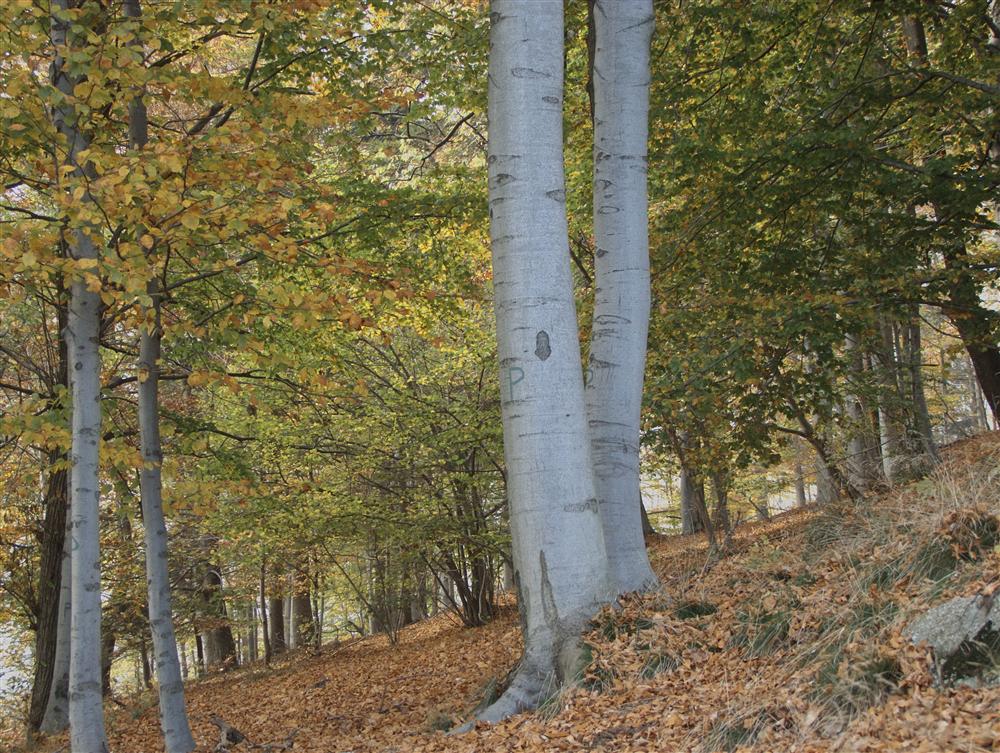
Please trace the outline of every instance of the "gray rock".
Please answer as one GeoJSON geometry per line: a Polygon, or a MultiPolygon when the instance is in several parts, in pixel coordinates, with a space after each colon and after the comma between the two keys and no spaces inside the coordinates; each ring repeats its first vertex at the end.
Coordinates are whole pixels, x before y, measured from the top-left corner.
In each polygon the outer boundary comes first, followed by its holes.
{"type": "Polygon", "coordinates": [[[915,620],[908,626],[906,633],[914,644],[926,644],[932,649],[939,682],[949,683],[976,676],[988,676],[994,674],[1000,649],[1000,593],[989,596],[976,596],[955,598],[930,610],[915,620]]]}

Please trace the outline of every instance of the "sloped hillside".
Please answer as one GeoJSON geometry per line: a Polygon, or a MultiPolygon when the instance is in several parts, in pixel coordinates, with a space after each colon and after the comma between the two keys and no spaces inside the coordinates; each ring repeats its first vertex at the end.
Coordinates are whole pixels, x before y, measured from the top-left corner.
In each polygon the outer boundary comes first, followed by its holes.
{"type": "MultiPolygon", "coordinates": [[[[770,523],[741,528],[730,557],[708,561],[702,540],[682,537],[661,538],[653,543],[655,565],[665,586],[659,595],[626,599],[620,610],[599,615],[589,639],[592,657],[583,686],[556,694],[542,710],[458,737],[441,732],[499,683],[518,656],[519,640],[514,609],[485,629],[467,630],[443,617],[406,629],[397,648],[379,637],[288,658],[271,671],[250,670],[193,684],[189,690],[191,716],[202,751],[212,750],[220,738],[209,718],[216,714],[243,732],[253,744],[284,743],[293,731],[294,751],[553,751],[557,750],[964,751],[1000,750],[1000,686],[937,688],[928,649],[911,645],[904,628],[930,607],[962,594],[988,594],[1000,589],[1000,553],[987,521],[1000,512],[1000,436],[991,433],[947,448],[943,465],[934,475],[858,507],[847,505],[790,513],[770,523]]],[[[111,729],[113,751],[159,751],[155,706],[115,714],[111,729]]]]}

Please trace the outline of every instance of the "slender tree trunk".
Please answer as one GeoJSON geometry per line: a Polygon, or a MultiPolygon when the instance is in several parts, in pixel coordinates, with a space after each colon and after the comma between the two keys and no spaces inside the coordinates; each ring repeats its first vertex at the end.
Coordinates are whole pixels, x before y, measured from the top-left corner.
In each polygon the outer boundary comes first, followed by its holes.
{"type": "Polygon", "coordinates": [[[284,610],[284,599],[280,596],[272,596],[268,601],[270,620],[270,639],[271,649],[274,656],[284,653],[287,649],[287,645],[285,633],[284,610]]]}
{"type": "Polygon", "coordinates": [[[640,507],[642,531],[644,537],[655,535],[656,531],[652,525],[647,511],[643,502],[640,498],[640,507]]]}
{"type": "MultiPolygon", "coordinates": [[[[46,491],[44,533],[42,537],[39,590],[39,631],[36,636],[35,655],[35,672],[30,703],[28,724],[29,738],[39,731],[51,734],[64,730],[68,725],[68,692],[71,574],[70,552],[67,542],[71,540],[71,518],[69,513],[70,475],[66,467],[57,468],[56,463],[68,465],[69,457],[64,451],[50,455],[50,469],[46,491]],[[43,636],[43,624],[51,631],[43,636]]],[[[66,291],[60,278],[57,295],[57,367],[54,382],[69,389],[68,351],[64,336],[68,313],[64,297],[66,291]]],[[[51,407],[67,408],[53,403],[51,407]]]]}
{"type": "Polygon", "coordinates": [[[182,679],[187,680],[189,676],[189,670],[186,642],[182,641],[178,645],[178,652],[181,668],[182,679]]]}
{"type": "Polygon", "coordinates": [[[224,671],[233,668],[238,664],[235,640],[221,591],[222,581],[218,568],[210,567],[204,576],[201,595],[205,606],[206,613],[211,623],[203,638],[206,669],[211,670],[220,669],[224,671]]]}
{"type": "Polygon", "coordinates": [[[308,582],[303,578],[296,577],[296,592],[292,599],[292,632],[295,647],[300,647],[308,646],[313,638],[313,627],[312,612],[308,582]]]}
{"type": "Polygon", "coordinates": [[[848,454],[847,463],[848,473],[851,485],[862,493],[869,489],[876,483],[878,474],[876,465],[873,461],[873,446],[877,443],[874,438],[868,411],[860,394],[865,384],[863,356],[858,339],[849,333],[845,342],[845,349],[852,381],[851,392],[846,399],[846,412],[849,423],[848,454]]]}
{"type": "MultiPolygon", "coordinates": [[[[64,524],[63,545],[61,567],[60,588],[58,596],[58,617],[56,643],[53,659],[53,673],[45,712],[39,728],[42,733],[53,734],[64,731],[69,723],[69,671],[71,632],[71,546],[72,539],[69,491],[67,487],[67,508],[64,524]]],[[[68,472],[64,480],[64,484],[68,482],[68,472]]]]}
{"type": "Polygon", "coordinates": [[[580,667],[579,635],[589,619],[611,595],[600,515],[594,489],[565,211],[565,187],[562,154],[563,0],[493,0],[491,7],[491,40],[489,86],[489,198],[503,426],[516,584],[519,590],[525,645],[524,656],[511,684],[498,701],[481,713],[483,720],[495,721],[537,704],[548,686],[574,679],[580,667]]]}
{"type": "Polygon", "coordinates": [[[704,530],[698,511],[698,495],[704,496],[702,481],[694,476],[686,467],[681,466],[679,481],[680,489],[680,509],[682,534],[687,535],[698,533],[704,530]]]}
{"type": "Polygon", "coordinates": [[[906,326],[906,363],[908,371],[911,403],[913,407],[913,425],[912,432],[923,453],[934,464],[940,459],[935,442],[925,394],[923,379],[923,368],[922,343],[919,312],[918,308],[914,306],[906,326]]]}
{"type": "Polygon", "coordinates": [[[206,672],[207,666],[205,659],[204,641],[202,635],[198,632],[195,637],[196,660],[197,668],[197,675],[200,677],[206,672]]]}
{"type": "Polygon", "coordinates": [[[260,570],[259,593],[259,605],[264,653],[265,665],[269,666],[273,657],[273,649],[269,626],[268,611],[268,604],[266,596],[266,564],[262,561],[260,570]]]}
{"type": "MultiPolygon", "coordinates": [[[[950,290],[949,295],[951,305],[944,309],[957,330],[971,360],[982,391],[995,419],[1000,418],[1000,348],[997,343],[996,328],[996,313],[982,306],[981,287],[970,268],[967,248],[964,240],[960,238],[943,253],[944,266],[949,273],[950,290]]],[[[924,26],[916,17],[906,17],[903,21],[903,28],[909,54],[922,66],[928,62],[928,48],[924,26]]],[[[939,222],[947,222],[948,207],[934,204],[935,216],[939,222]]],[[[930,457],[936,457],[935,451],[930,457]]]]}
{"type": "MultiPolygon", "coordinates": [[[[296,647],[293,625],[292,598],[290,593],[283,598],[283,629],[285,637],[285,646],[287,650],[296,647]]],[[[289,578],[285,577],[287,591],[291,592],[292,584],[289,578]]]]}
{"type": "MultiPolygon", "coordinates": [[[[100,297],[81,278],[72,281],[66,337],[68,357],[72,367],[72,457],[71,484],[72,494],[71,631],[69,715],[72,753],[106,753],[108,747],[104,724],[101,684],[101,609],[99,505],[99,446],[101,427],[99,331],[100,327],[100,297]]],[[[74,167],[73,176],[80,178],[91,172],[87,165],[79,163],[79,154],[90,147],[89,139],[81,129],[82,119],[72,103],[73,90],[78,81],[68,73],[59,50],[78,47],[78,38],[70,30],[69,16],[70,0],[53,0],[50,31],[52,43],[57,51],[52,67],[52,83],[67,99],[53,109],[53,122],[61,138],[65,140],[65,165],[74,167]]],[[[68,229],[66,240],[70,258],[92,265],[97,264],[99,231],[95,226],[68,229]]],[[[94,21],[86,13],[74,20],[85,28],[94,21]]],[[[93,201],[86,193],[82,200],[89,203],[93,201]]]]}
{"type": "Polygon", "coordinates": [[[642,528],[639,464],[639,429],[650,303],[647,182],[647,131],[649,96],[649,48],[654,22],[652,0],[596,0],[592,5],[595,39],[592,77],[594,94],[594,162],[593,211],[595,242],[595,298],[586,386],[587,410],[596,493],[600,509],[611,584],[619,593],[647,590],[658,582],[649,564],[642,528]]]}
{"type": "MultiPolygon", "coordinates": [[[[174,628],[168,567],[168,538],[162,503],[162,453],[160,437],[158,388],[162,330],[161,323],[161,298],[155,270],[151,270],[147,288],[151,304],[142,308],[144,316],[140,326],[139,356],[137,365],[138,385],[138,417],[142,463],[140,474],[140,494],[143,522],[149,617],[158,685],[160,719],[166,753],[189,753],[195,746],[185,707],[183,683],[174,628]]],[[[129,132],[131,149],[141,151],[148,141],[147,111],[141,95],[136,95],[129,103],[129,132]]],[[[126,16],[137,21],[141,18],[140,0],[124,0],[126,16]]],[[[139,227],[136,234],[142,236],[146,229],[139,227]]]]}
{"type": "Polygon", "coordinates": [[[896,483],[898,472],[898,465],[908,452],[904,434],[905,418],[904,402],[900,387],[900,358],[896,349],[895,322],[888,314],[882,312],[879,316],[879,324],[881,344],[879,359],[880,385],[878,407],[883,472],[887,481],[891,484],[896,483]]]}
{"type": "Polygon", "coordinates": [[[37,627],[35,635],[34,672],[28,720],[29,735],[33,736],[40,728],[50,699],[55,668],[60,618],[63,560],[68,501],[67,496],[67,473],[63,465],[67,458],[61,453],[53,453],[49,458],[49,470],[43,502],[45,510],[41,541],[41,554],[39,566],[37,627]]]}
{"type": "Polygon", "coordinates": [[[794,466],[795,478],[796,505],[801,508],[807,504],[805,476],[801,460],[797,459],[794,466]]]}

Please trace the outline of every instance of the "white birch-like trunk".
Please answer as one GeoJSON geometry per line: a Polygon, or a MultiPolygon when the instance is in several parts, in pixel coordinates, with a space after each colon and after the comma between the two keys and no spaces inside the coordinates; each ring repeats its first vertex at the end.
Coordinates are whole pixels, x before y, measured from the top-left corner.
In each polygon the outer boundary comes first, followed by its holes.
{"type": "Polygon", "coordinates": [[[594,91],[594,173],[593,202],[595,245],[595,299],[586,388],[586,398],[595,487],[601,515],[611,584],[618,593],[647,590],[658,582],[650,567],[642,529],[639,465],[640,419],[650,303],[650,283],[648,241],[647,154],[649,94],[649,49],[654,23],[652,0],[596,0],[593,7],[595,38],[593,77],[594,91]]]}
{"type": "Polygon", "coordinates": [[[71,583],[72,503],[70,498],[67,509],[66,530],[61,568],[61,581],[58,610],[56,646],[53,662],[53,675],[45,712],[39,730],[46,734],[55,734],[66,729],[69,723],[69,673],[71,626],[71,583]]]}
{"type": "Polygon", "coordinates": [[[183,683],[173,622],[168,566],[167,533],[162,504],[161,451],[158,408],[158,382],[161,339],[159,301],[159,293],[154,280],[148,288],[154,302],[149,314],[152,318],[143,324],[140,336],[138,406],[141,450],[143,465],[140,475],[140,488],[144,535],[149,617],[153,643],[155,668],[158,684],[160,719],[167,753],[187,753],[195,748],[185,708],[183,683]]]}
{"type": "MultiPolygon", "coordinates": [[[[100,296],[78,278],[71,286],[66,338],[71,377],[72,414],[71,483],[71,607],[69,685],[69,722],[72,753],[107,753],[108,747],[104,724],[101,673],[101,596],[99,526],[99,448],[101,425],[99,332],[100,328],[100,296]]],[[[61,50],[76,47],[76,39],[70,32],[67,0],[54,0],[51,7],[51,39],[56,52],[52,67],[52,83],[64,95],[71,99],[76,80],[67,73],[61,50]]],[[[53,123],[64,142],[59,149],[65,156],[62,162],[75,168],[74,175],[83,176],[88,168],[79,161],[79,153],[89,147],[89,140],[80,127],[79,116],[70,99],[53,108],[53,123]]],[[[77,260],[97,260],[99,234],[96,228],[87,225],[67,231],[68,257],[77,260]]],[[[81,201],[91,203],[90,195],[85,194],[81,201]]],[[[87,24],[85,16],[78,23],[87,24]]]]}
{"type": "Polygon", "coordinates": [[[580,659],[579,636],[587,621],[610,596],[601,520],[593,484],[577,324],[568,245],[562,153],[563,0],[493,0],[491,7],[491,45],[489,71],[489,198],[503,426],[514,562],[525,641],[524,656],[512,682],[502,697],[479,716],[492,722],[537,704],[545,692],[574,677],[580,659]]]}
{"type": "MultiPolygon", "coordinates": [[[[140,475],[140,492],[144,535],[148,609],[158,690],[160,718],[166,753],[189,753],[195,746],[185,708],[183,681],[174,629],[168,568],[168,540],[162,501],[162,454],[159,423],[158,385],[162,335],[160,293],[155,273],[146,285],[151,303],[143,308],[138,361],[138,418],[142,464],[140,475]]],[[[141,150],[148,141],[147,111],[142,96],[138,94],[129,104],[130,147],[141,150]]],[[[139,0],[124,0],[125,15],[134,19],[141,19],[139,0]]],[[[140,236],[145,230],[140,227],[137,232],[140,236]]]]}

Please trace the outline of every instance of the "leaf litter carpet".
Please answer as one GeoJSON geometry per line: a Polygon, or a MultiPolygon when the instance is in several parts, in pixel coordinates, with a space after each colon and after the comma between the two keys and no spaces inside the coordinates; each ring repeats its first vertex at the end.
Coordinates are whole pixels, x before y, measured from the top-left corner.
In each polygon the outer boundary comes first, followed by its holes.
{"type": "MultiPolygon", "coordinates": [[[[954,595],[1000,592],[1000,546],[969,553],[950,540],[941,525],[965,505],[995,515],[1000,509],[1000,493],[994,472],[1000,465],[1000,438],[994,433],[950,448],[940,473],[861,507],[842,506],[788,513],[768,523],[741,526],[727,558],[709,559],[701,537],[657,537],[651,544],[654,565],[663,580],[663,591],[650,597],[625,597],[619,609],[599,614],[587,639],[593,657],[582,685],[557,694],[537,712],[450,737],[442,731],[477,705],[487,687],[502,681],[519,656],[520,640],[515,608],[509,605],[492,625],[468,630],[444,615],[403,630],[397,647],[381,636],[285,657],[269,670],[256,666],[188,685],[190,716],[200,752],[214,750],[220,735],[209,719],[216,714],[258,745],[282,742],[294,730],[294,752],[454,753],[496,751],[883,751],[1000,751],[1000,687],[936,688],[927,649],[910,645],[902,631],[911,616],[954,595]]],[[[108,722],[113,752],[124,753],[161,751],[154,695],[131,711],[117,710],[108,722]]],[[[246,742],[232,746],[232,751],[251,750],[246,742]]]]}

